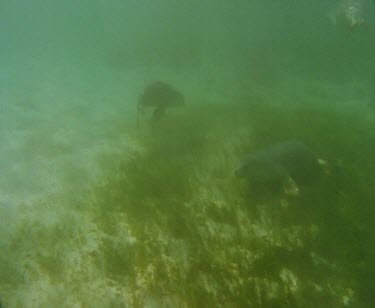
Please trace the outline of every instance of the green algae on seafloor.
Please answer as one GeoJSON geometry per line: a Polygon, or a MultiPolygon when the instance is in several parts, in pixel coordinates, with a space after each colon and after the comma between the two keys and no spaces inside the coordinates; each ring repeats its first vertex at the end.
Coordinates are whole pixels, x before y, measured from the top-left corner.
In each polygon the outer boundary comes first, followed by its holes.
{"type": "MultiPolygon", "coordinates": [[[[374,123],[362,121],[357,113],[337,114],[328,107],[314,108],[305,107],[289,111],[280,107],[239,105],[235,110],[229,106],[208,106],[200,110],[190,109],[178,119],[166,119],[157,130],[139,139],[140,147],[131,156],[118,163],[87,196],[87,200],[68,206],[70,214],[50,224],[26,222],[38,208],[25,208],[25,222],[12,239],[14,258],[9,266],[15,274],[13,284],[31,300],[36,293],[40,304],[57,303],[63,300],[63,294],[70,294],[64,300],[71,305],[97,303],[105,305],[196,307],[224,305],[230,307],[309,307],[362,305],[361,299],[370,297],[371,288],[363,284],[371,282],[368,274],[374,271],[368,246],[373,242],[371,218],[373,210],[369,205],[375,194],[367,185],[373,185],[373,158],[354,151],[353,145],[368,153],[373,150],[374,134],[370,129],[374,123]],[[252,148],[263,146],[263,136],[270,142],[282,140],[287,136],[295,136],[305,140],[330,162],[341,161],[334,174],[296,199],[259,199],[245,193],[233,174],[234,168],[245,152],[252,148]],[[90,289],[83,288],[82,281],[90,281],[90,289]],[[303,115],[310,115],[310,123],[306,126],[303,115]],[[38,247],[48,245],[51,249],[41,252],[38,247]],[[350,122],[351,128],[343,125],[350,122]]],[[[103,169],[113,165],[113,161],[103,161],[103,169]]],[[[8,288],[4,293],[13,294],[8,288]]],[[[24,303],[22,298],[17,303],[24,303]]]]}

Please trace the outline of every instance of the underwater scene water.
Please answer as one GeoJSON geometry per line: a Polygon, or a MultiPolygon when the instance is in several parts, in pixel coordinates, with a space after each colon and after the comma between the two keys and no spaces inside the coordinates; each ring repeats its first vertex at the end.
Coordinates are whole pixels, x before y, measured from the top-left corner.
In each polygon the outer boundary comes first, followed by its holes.
{"type": "Polygon", "coordinates": [[[375,3],[371,0],[262,0],[204,1],[142,0],[20,1],[2,0],[0,8],[0,307],[375,307],[375,3]]]}

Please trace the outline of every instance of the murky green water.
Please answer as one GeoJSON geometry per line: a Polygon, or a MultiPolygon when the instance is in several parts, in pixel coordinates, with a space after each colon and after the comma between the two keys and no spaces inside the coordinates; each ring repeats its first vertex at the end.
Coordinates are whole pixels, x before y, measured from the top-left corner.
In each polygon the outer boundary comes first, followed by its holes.
{"type": "Polygon", "coordinates": [[[170,0],[120,1],[22,1],[0,3],[0,262],[0,302],[3,307],[373,307],[375,287],[375,206],[375,81],[374,2],[357,2],[366,6],[365,23],[352,27],[342,15],[342,1],[333,2],[305,0],[255,1],[189,1],[182,3],[170,0]],[[235,177],[235,170],[246,155],[278,142],[295,138],[306,144],[329,168],[313,185],[301,186],[298,197],[269,191],[260,193],[251,189],[246,180],[235,177]],[[164,80],[185,96],[185,107],[167,110],[165,116],[153,124],[149,107],[137,128],[137,101],[145,86],[155,80],[164,80]]]}

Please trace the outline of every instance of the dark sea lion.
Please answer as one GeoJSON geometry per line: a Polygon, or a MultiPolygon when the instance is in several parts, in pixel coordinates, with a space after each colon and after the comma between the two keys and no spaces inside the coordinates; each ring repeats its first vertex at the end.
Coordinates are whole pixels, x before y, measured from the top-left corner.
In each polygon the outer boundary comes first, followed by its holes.
{"type": "Polygon", "coordinates": [[[153,108],[153,114],[151,119],[152,123],[156,123],[164,116],[167,109],[173,107],[177,107],[185,105],[185,99],[182,93],[169,84],[161,81],[155,81],[148,85],[144,90],[139,97],[138,101],[137,110],[138,113],[137,118],[137,122],[139,126],[139,117],[144,114],[145,108],[153,108]]]}
{"type": "Polygon", "coordinates": [[[297,195],[299,191],[298,185],[308,185],[312,183],[320,177],[322,173],[321,165],[325,162],[320,160],[306,145],[298,141],[291,140],[275,144],[255,152],[245,157],[240,166],[235,172],[236,176],[246,179],[253,188],[260,188],[275,191],[281,190],[290,195],[297,195]]]}

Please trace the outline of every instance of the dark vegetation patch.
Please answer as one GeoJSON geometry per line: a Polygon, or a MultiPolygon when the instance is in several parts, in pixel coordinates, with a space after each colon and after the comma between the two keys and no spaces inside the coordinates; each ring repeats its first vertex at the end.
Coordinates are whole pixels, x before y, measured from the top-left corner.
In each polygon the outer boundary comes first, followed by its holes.
{"type": "MultiPolygon", "coordinates": [[[[325,288],[335,282],[353,290],[358,307],[366,307],[370,300],[373,290],[374,224],[374,206],[375,193],[373,189],[375,182],[375,138],[374,123],[364,120],[361,111],[345,112],[326,106],[308,106],[291,109],[263,104],[248,103],[239,105],[192,107],[183,115],[167,118],[144,138],[145,152],[122,166],[123,178],[109,182],[110,189],[104,189],[100,198],[108,198],[108,191],[114,191],[114,195],[106,202],[99,202],[98,206],[104,205],[107,211],[114,210],[125,213],[133,223],[138,236],[142,237],[145,224],[160,224],[165,235],[185,242],[189,250],[189,269],[181,274],[185,291],[181,296],[193,306],[218,304],[219,297],[227,305],[248,306],[250,298],[254,298],[253,306],[272,307],[312,307],[318,303],[344,305],[338,292],[330,294],[325,288]],[[267,201],[273,208],[265,206],[266,215],[272,218],[277,217],[271,229],[276,233],[274,242],[255,238],[254,233],[244,237],[239,230],[260,219],[255,213],[257,198],[242,191],[233,176],[224,180],[225,185],[215,181],[215,174],[209,174],[206,156],[215,157],[215,151],[222,149],[221,155],[227,150],[221,142],[228,139],[230,135],[232,139],[232,159],[240,159],[242,155],[273,143],[293,138],[303,141],[329,163],[330,172],[319,183],[302,191],[301,196],[288,199],[286,209],[280,206],[280,197],[274,196],[267,201]],[[227,243],[218,233],[211,236],[207,226],[208,220],[220,225],[229,225],[235,230],[227,243]],[[286,267],[298,277],[300,286],[297,291],[289,291],[279,274],[286,267]],[[302,230],[298,235],[302,246],[288,243],[287,237],[277,231],[297,226],[302,230]],[[265,289],[259,293],[254,286],[263,279],[274,282],[280,287],[275,298],[266,294],[267,284],[262,285],[265,289]],[[215,296],[201,285],[202,275],[211,280],[215,296]],[[236,139],[236,132],[240,128],[249,131],[249,140],[236,139]],[[219,203],[209,194],[215,187],[221,192],[219,203]],[[240,253],[241,249],[257,257],[247,261],[240,253]],[[243,222],[236,216],[238,211],[245,213],[249,219],[243,222]],[[207,199],[198,197],[202,188],[208,191],[207,199]],[[318,230],[313,237],[307,229],[314,225],[318,230]],[[318,291],[314,284],[322,286],[323,291],[318,291]],[[256,284],[250,277],[260,279],[256,284]],[[230,268],[234,264],[236,269],[231,272],[230,268]]],[[[145,257],[151,259],[160,253],[156,245],[152,255],[145,257]]],[[[219,228],[215,232],[226,232],[219,228]]]]}
{"type": "MultiPolygon", "coordinates": [[[[98,251],[92,253],[96,263],[114,283],[126,284],[129,290],[136,290],[134,302],[142,306],[146,293],[161,298],[167,298],[172,294],[191,307],[342,307],[346,296],[355,307],[370,307],[375,288],[375,247],[374,231],[375,169],[375,123],[365,119],[362,111],[343,112],[328,106],[303,106],[292,108],[253,103],[234,105],[221,105],[191,106],[183,113],[168,115],[149,131],[137,134],[144,148],[119,164],[94,190],[89,202],[76,207],[84,215],[92,215],[92,220],[104,234],[98,251]],[[300,196],[291,198],[275,195],[262,198],[248,192],[234,174],[236,165],[244,155],[274,143],[293,138],[302,141],[328,162],[330,172],[319,182],[303,190],[300,196]],[[126,223],[135,239],[134,244],[128,244],[118,235],[122,228],[121,223],[126,223]],[[150,279],[143,287],[139,287],[139,274],[150,279]]],[[[61,238],[70,240],[75,237],[74,221],[69,225],[59,228],[27,226],[16,234],[11,248],[22,260],[33,242],[54,247],[55,253],[34,256],[40,268],[57,281],[63,276],[64,267],[61,238]],[[30,242],[22,238],[25,232],[30,232],[30,242]]],[[[21,278],[10,271],[18,261],[16,257],[14,263],[0,267],[0,279],[20,283],[21,278]]],[[[113,165],[111,161],[103,161],[103,168],[113,165]]]]}

